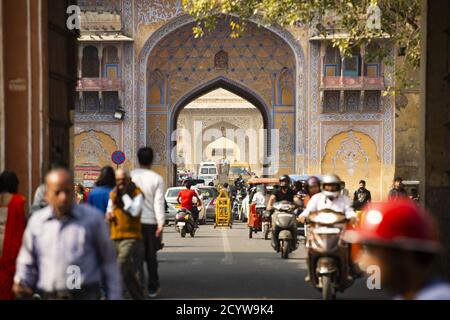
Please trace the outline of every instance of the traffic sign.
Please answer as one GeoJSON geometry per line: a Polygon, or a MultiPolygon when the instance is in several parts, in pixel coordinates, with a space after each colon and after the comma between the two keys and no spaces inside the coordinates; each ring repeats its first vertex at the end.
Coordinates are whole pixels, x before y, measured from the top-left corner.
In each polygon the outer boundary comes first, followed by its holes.
{"type": "Polygon", "coordinates": [[[113,153],[111,157],[111,158],[114,164],[119,165],[120,165],[124,163],[126,158],[124,152],[118,150],[114,152],[113,153]]]}

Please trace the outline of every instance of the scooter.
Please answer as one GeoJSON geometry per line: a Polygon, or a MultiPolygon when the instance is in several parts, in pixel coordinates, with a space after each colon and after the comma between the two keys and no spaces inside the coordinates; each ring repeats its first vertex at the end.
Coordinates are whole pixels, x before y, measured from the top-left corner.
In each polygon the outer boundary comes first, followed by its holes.
{"type": "Polygon", "coordinates": [[[311,214],[307,219],[307,232],[306,245],[308,257],[308,274],[306,281],[311,283],[315,287],[322,292],[322,298],[325,300],[335,299],[337,291],[343,292],[347,288],[351,286],[354,280],[350,273],[349,258],[350,252],[349,245],[342,238],[342,234],[348,221],[343,213],[327,209],[311,214]]]}
{"type": "Polygon", "coordinates": [[[294,251],[298,248],[297,231],[297,221],[295,213],[295,205],[287,201],[283,201],[281,202],[277,202],[273,205],[274,211],[272,218],[272,223],[276,232],[279,230],[278,238],[281,255],[282,259],[287,259],[290,253],[294,251]]]}
{"type": "Polygon", "coordinates": [[[175,218],[175,227],[176,231],[180,233],[182,238],[186,237],[186,234],[189,233],[193,238],[195,235],[196,229],[192,214],[189,210],[185,208],[182,208],[178,210],[178,211],[175,218]]]}

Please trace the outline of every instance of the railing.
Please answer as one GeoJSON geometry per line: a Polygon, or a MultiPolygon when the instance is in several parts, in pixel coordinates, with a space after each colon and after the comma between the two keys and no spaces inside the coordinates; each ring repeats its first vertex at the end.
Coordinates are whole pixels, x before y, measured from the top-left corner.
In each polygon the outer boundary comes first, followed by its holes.
{"type": "Polygon", "coordinates": [[[121,87],[121,79],[96,78],[83,78],[79,80],[78,79],[76,90],[79,91],[119,91],[121,87]]]}
{"type": "Polygon", "coordinates": [[[384,81],[384,77],[368,77],[362,76],[358,77],[334,76],[322,76],[321,88],[326,89],[345,89],[368,90],[383,90],[385,87],[384,81]]]}

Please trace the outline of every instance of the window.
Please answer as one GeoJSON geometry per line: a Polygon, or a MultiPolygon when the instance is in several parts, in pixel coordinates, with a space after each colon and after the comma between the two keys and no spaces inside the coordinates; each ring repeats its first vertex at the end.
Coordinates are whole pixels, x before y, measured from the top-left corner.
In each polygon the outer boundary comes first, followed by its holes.
{"type": "Polygon", "coordinates": [[[367,46],[366,50],[365,59],[365,66],[364,75],[367,77],[380,77],[381,71],[380,63],[379,58],[377,55],[379,53],[380,49],[380,45],[376,43],[372,43],[367,46]]]}
{"type": "Polygon", "coordinates": [[[359,49],[354,49],[352,53],[352,56],[344,59],[344,68],[343,75],[349,77],[357,77],[361,75],[360,65],[361,61],[360,55],[359,53],[359,49]]]}
{"type": "Polygon", "coordinates": [[[324,58],[324,76],[340,76],[340,72],[341,58],[339,50],[337,47],[332,47],[332,45],[328,45],[326,49],[325,55],[324,58]]]}
{"type": "Polygon", "coordinates": [[[98,112],[99,110],[100,103],[99,98],[99,93],[97,92],[84,92],[83,94],[82,111],[87,112],[98,112]]]}
{"type": "Polygon", "coordinates": [[[103,111],[109,113],[111,113],[115,111],[120,105],[119,99],[118,92],[103,92],[103,111]]]}
{"type": "Polygon", "coordinates": [[[344,96],[344,101],[345,111],[350,112],[355,112],[359,111],[360,101],[360,91],[345,91],[344,96]]]}
{"type": "Polygon", "coordinates": [[[109,46],[105,48],[104,47],[102,60],[103,70],[103,77],[106,78],[111,79],[115,79],[119,78],[119,64],[118,51],[116,47],[112,46],[109,46]]]}
{"type": "Polygon", "coordinates": [[[248,168],[244,167],[233,167],[231,168],[230,169],[230,174],[248,174],[249,172],[248,168]]]}
{"type": "Polygon", "coordinates": [[[209,174],[217,174],[217,172],[215,168],[210,168],[209,170],[209,174]]]}
{"type": "Polygon", "coordinates": [[[173,198],[178,197],[179,192],[183,189],[181,188],[176,188],[174,189],[169,189],[167,196],[169,198],[173,198]]]}
{"type": "Polygon", "coordinates": [[[364,111],[369,111],[376,112],[380,110],[381,95],[381,91],[367,91],[365,92],[364,101],[364,111]]]}
{"type": "Polygon", "coordinates": [[[324,91],[323,102],[323,112],[326,113],[335,112],[339,112],[340,96],[340,92],[338,91],[324,91]]]}
{"type": "Polygon", "coordinates": [[[208,168],[202,168],[201,170],[201,174],[208,174],[208,168]]]}
{"type": "Polygon", "coordinates": [[[82,68],[82,77],[85,78],[98,78],[99,76],[99,61],[98,50],[96,47],[92,46],[88,46],[83,49],[82,68]]]}

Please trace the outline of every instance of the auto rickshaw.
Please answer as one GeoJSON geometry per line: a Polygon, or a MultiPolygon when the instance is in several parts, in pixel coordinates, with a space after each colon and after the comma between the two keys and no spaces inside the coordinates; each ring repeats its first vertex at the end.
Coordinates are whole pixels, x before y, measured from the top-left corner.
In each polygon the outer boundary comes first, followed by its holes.
{"type": "MultiPolygon", "coordinates": [[[[253,233],[262,232],[264,233],[264,238],[267,240],[270,232],[271,222],[270,215],[268,218],[264,216],[267,200],[264,205],[257,206],[257,204],[249,202],[249,216],[248,220],[249,234],[249,238],[253,238],[253,233]]],[[[263,186],[271,185],[275,185],[279,183],[278,179],[274,178],[257,178],[255,179],[251,179],[247,182],[250,186],[265,185],[263,186]]]]}

